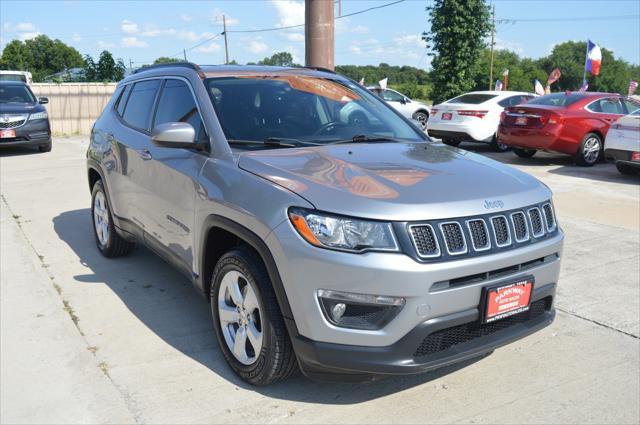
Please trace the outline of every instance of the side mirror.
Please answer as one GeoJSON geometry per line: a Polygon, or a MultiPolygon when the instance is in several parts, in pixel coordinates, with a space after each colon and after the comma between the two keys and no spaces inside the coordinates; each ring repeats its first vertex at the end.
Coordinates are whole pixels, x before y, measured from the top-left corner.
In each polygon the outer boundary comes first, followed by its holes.
{"type": "Polygon", "coordinates": [[[411,103],[411,100],[409,98],[405,97],[403,99],[403,104],[411,103]]]}
{"type": "Polygon", "coordinates": [[[47,97],[40,97],[38,100],[39,104],[47,104],[49,101],[47,97]]]}
{"type": "Polygon", "coordinates": [[[180,122],[171,122],[158,125],[152,130],[151,139],[154,144],[161,147],[174,148],[196,148],[195,137],[195,131],[191,124],[180,122]]]}

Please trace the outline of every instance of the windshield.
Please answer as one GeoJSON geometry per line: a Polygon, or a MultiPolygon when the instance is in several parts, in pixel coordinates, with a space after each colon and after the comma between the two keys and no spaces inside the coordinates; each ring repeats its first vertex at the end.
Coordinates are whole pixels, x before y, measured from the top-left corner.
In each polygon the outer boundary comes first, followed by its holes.
{"type": "Polygon", "coordinates": [[[528,102],[529,105],[542,105],[564,107],[568,106],[584,98],[584,95],[580,94],[553,93],[548,95],[538,97],[528,102]]]}
{"type": "Polygon", "coordinates": [[[352,82],[302,75],[247,76],[212,78],[204,80],[223,130],[228,140],[263,141],[275,139],[320,144],[349,140],[357,136],[366,136],[370,138],[390,138],[405,141],[426,141],[426,137],[407,123],[377,97],[364,88],[352,82]]]}
{"type": "Polygon", "coordinates": [[[0,103],[34,103],[35,99],[32,93],[26,86],[22,85],[0,85],[0,103]]]}
{"type": "Polygon", "coordinates": [[[446,102],[447,103],[481,104],[493,98],[497,97],[497,95],[489,94],[470,93],[470,94],[461,95],[446,102]]]}

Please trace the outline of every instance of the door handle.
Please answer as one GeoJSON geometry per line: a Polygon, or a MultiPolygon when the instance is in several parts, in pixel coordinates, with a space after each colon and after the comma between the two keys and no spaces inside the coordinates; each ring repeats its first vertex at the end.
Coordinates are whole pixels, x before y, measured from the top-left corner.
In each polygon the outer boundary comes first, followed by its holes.
{"type": "Polygon", "coordinates": [[[146,149],[142,149],[142,150],[137,151],[139,156],[144,160],[150,160],[152,159],[152,155],[150,151],[146,149]]]}

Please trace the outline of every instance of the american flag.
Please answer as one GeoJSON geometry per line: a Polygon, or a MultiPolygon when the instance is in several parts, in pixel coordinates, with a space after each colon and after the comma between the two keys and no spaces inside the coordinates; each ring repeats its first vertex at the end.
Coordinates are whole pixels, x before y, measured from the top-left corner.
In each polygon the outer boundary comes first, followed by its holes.
{"type": "Polygon", "coordinates": [[[638,86],[638,82],[634,80],[631,80],[628,89],[628,96],[629,96],[633,95],[638,86]]]}

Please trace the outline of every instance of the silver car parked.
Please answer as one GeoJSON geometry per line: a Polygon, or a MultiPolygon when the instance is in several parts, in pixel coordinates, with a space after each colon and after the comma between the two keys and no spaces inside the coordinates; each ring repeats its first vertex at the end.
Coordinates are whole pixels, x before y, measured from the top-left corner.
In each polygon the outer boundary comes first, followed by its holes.
{"type": "Polygon", "coordinates": [[[221,349],[231,368],[246,382],[262,386],[287,377],[299,370],[312,378],[365,379],[378,375],[418,373],[482,355],[549,325],[556,314],[553,308],[564,236],[557,224],[549,189],[531,176],[481,156],[431,141],[417,126],[359,84],[328,71],[303,68],[240,66],[200,66],[185,63],[149,67],[123,80],[93,127],[87,159],[96,247],[108,258],[126,255],[141,242],[183,272],[211,306],[214,328],[221,349]],[[349,120],[342,111],[355,105],[367,115],[365,120],[349,120]]]}

